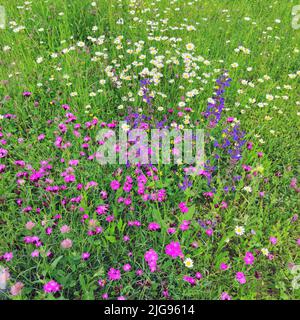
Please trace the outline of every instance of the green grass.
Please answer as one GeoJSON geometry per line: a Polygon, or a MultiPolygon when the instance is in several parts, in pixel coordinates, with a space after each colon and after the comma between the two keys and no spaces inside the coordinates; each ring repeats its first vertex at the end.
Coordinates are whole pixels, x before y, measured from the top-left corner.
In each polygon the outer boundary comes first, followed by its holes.
{"type": "MultiPolygon", "coordinates": [[[[52,278],[64,286],[59,297],[67,299],[99,299],[106,291],[112,299],[122,295],[130,299],[162,298],[162,290],[167,287],[173,299],[218,299],[225,290],[235,299],[299,299],[300,291],[292,287],[291,264],[299,264],[299,220],[292,222],[292,218],[299,213],[299,196],[290,186],[291,179],[299,174],[300,31],[291,28],[292,7],[300,3],[293,1],[198,0],[158,1],[138,0],[130,7],[130,1],[98,0],[95,7],[87,0],[37,0],[28,5],[16,0],[3,0],[0,4],[5,7],[7,18],[6,28],[0,31],[0,114],[15,114],[16,120],[0,119],[0,127],[8,144],[1,147],[9,150],[9,157],[0,160],[8,169],[0,175],[0,256],[6,252],[14,252],[13,261],[0,263],[9,269],[11,286],[17,281],[24,282],[24,287],[20,299],[54,298],[41,290],[44,284],[52,278]],[[61,104],[69,104],[79,123],[83,125],[95,117],[104,122],[123,119],[128,106],[141,107],[146,114],[148,106],[138,97],[139,83],[138,74],[145,68],[152,69],[154,56],[164,56],[164,64],[159,71],[163,76],[159,84],[150,88],[156,92],[153,104],[155,108],[163,106],[164,112],[155,111],[156,118],[162,119],[168,108],[176,108],[181,96],[194,89],[200,90],[198,95],[185,101],[193,110],[191,121],[200,120],[215,87],[215,81],[225,69],[233,80],[225,93],[226,115],[238,118],[247,135],[247,140],[254,143],[253,149],[244,153],[242,163],[263,168],[250,182],[244,176],[235,193],[226,197],[221,190],[230,180],[220,162],[219,178],[215,183],[218,195],[212,204],[205,202],[201,196],[202,191],[208,191],[201,181],[196,181],[190,193],[180,193],[177,186],[183,171],[173,174],[169,167],[160,166],[159,173],[164,179],[155,186],[168,189],[169,199],[162,206],[148,202],[142,205],[134,197],[132,211],[117,203],[115,194],[109,193],[110,214],[114,213],[116,220],[111,225],[94,213],[95,207],[101,203],[99,191],[108,190],[116,167],[102,167],[90,161],[83,162],[76,170],[76,182],[85,184],[92,180],[98,182],[99,188],[77,192],[75,183],[63,194],[51,195],[29,183],[17,187],[15,173],[26,170],[15,167],[14,161],[22,159],[38,171],[41,160],[53,159],[53,171],[50,176],[58,184],[64,184],[60,174],[67,166],[58,159],[78,159],[82,144],[69,131],[66,137],[74,143],[73,149],[59,150],[53,147],[58,124],[65,120],[61,104]],[[175,262],[164,254],[164,248],[173,238],[163,233],[149,233],[146,226],[150,222],[159,219],[166,225],[177,222],[178,203],[190,199],[195,209],[192,228],[179,238],[186,255],[195,260],[192,271],[186,268],[179,258],[175,262]],[[181,54],[186,51],[185,44],[192,42],[195,46],[194,57],[203,56],[191,68],[196,74],[192,82],[174,75],[185,72],[181,54]],[[49,227],[55,213],[63,216],[57,227],[67,224],[73,230],[66,236],[74,241],[70,250],[61,250],[60,243],[65,237],[56,227],[51,236],[45,234],[45,226],[49,227]],[[102,290],[96,282],[101,278],[105,278],[109,267],[120,267],[130,260],[133,269],[122,275],[122,279],[118,284],[109,282],[102,290]],[[78,210],[78,206],[84,208],[91,218],[98,219],[104,228],[104,234],[94,237],[87,236],[87,225],[80,222],[82,213],[78,210]],[[143,258],[144,253],[152,247],[159,253],[159,272],[151,273],[143,258]],[[274,256],[273,261],[257,253],[254,266],[244,266],[243,257],[247,251],[255,252],[267,247],[274,256]],[[31,258],[34,245],[24,245],[23,236],[38,235],[43,243],[39,258],[31,258]],[[208,238],[197,226],[197,219],[218,221],[213,238],[208,238]],[[131,80],[123,79],[121,87],[115,85],[106,72],[108,66],[113,66],[119,76],[126,68],[131,80]],[[201,272],[203,277],[194,288],[182,281],[182,276],[195,271],[201,272]],[[84,199],[74,210],[60,204],[63,197],[72,198],[80,194],[84,199]],[[143,220],[143,228],[133,230],[126,226],[128,220],[143,220]],[[243,271],[247,277],[247,283],[241,286],[235,279],[236,271],[243,271]],[[41,214],[21,212],[25,206],[42,207],[41,214]],[[234,234],[235,225],[245,226],[246,234],[240,238],[234,234]],[[230,204],[223,212],[213,206],[224,199],[230,204]],[[218,270],[220,262],[228,262],[232,267],[226,272],[218,270]],[[105,34],[104,44],[96,44],[87,37],[97,38],[105,34]],[[131,54],[127,50],[137,48],[138,41],[144,41],[140,52],[131,54]],[[25,224],[30,220],[37,224],[33,231],[25,230],[25,224]],[[123,48],[118,49],[114,41],[119,36],[123,36],[123,48]],[[81,260],[81,254],[86,251],[91,252],[91,258],[85,262],[81,260]],[[273,247],[268,240],[270,236],[278,237],[278,243],[273,247]],[[19,32],[14,32],[13,22],[26,28],[19,32]],[[240,46],[249,49],[251,54],[234,51],[240,46]],[[136,277],[135,272],[139,267],[145,271],[143,277],[136,277]],[[34,94],[27,100],[22,95],[22,91],[30,91],[34,94]],[[128,232],[131,239],[127,245],[121,239],[128,232]],[[36,137],[44,132],[46,139],[39,143],[36,137]],[[165,63],[172,58],[179,60],[178,65],[165,63]],[[144,65],[127,67],[135,61],[142,61],[144,65]],[[195,240],[200,245],[195,250],[189,245],[195,240]],[[15,204],[18,198],[24,199],[21,208],[15,204]],[[243,190],[244,185],[251,185],[252,193],[243,190]],[[265,191],[265,198],[258,197],[258,191],[265,191]],[[194,26],[196,30],[188,32],[186,26],[194,26]],[[148,50],[156,47],[157,53],[152,55],[148,50]],[[260,159],[256,156],[260,150],[265,155],[260,159]],[[44,57],[41,64],[36,63],[37,57],[44,57]],[[53,257],[46,257],[46,251],[52,251],[53,257]],[[117,19],[123,19],[125,24],[116,24],[117,19]],[[81,48],[77,44],[80,40],[86,44],[81,48]],[[66,48],[72,49],[68,53],[60,54],[66,48]],[[19,138],[24,138],[23,144],[17,143],[19,138]],[[268,100],[266,95],[272,95],[274,100],[268,100]],[[91,60],[101,52],[97,61],[91,60]],[[58,53],[57,59],[50,56],[54,53],[58,53]],[[102,79],[107,81],[102,85],[98,82],[102,79]],[[1,50],[9,45],[10,51],[1,50]],[[128,259],[129,250],[134,254],[128,259]]],[[[93,128],[83,133],[95,139],[97,130],[93,128]]],[[[13,298],[7,290],[0,298],[13,298]]]]}

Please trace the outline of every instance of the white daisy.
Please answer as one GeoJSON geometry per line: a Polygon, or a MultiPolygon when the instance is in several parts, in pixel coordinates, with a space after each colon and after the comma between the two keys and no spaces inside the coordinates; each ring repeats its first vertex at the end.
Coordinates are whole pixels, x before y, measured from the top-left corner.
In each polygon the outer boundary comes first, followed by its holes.
{"type": "Polygon", "coordinates": [[[240,236],[244,234],[245,232],[245,231],[244,227],[240,226],[236,226],[235,229],[235,233],[240,236]]]}
{"type": "Polygon", "coordinates": [[[184,261],[184,265],[189,268],[192,268],[193,266],[193,260],[190,258],[186,258],[184,261]]]}

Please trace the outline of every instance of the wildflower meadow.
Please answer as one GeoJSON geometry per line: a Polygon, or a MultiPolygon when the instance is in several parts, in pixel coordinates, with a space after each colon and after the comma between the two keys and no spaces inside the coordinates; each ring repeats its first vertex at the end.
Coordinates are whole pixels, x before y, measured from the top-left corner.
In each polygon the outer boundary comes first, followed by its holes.
{"type": "Polygon", "coordinates": [[[229,0],[1,0],[0,5],[0,300],[296,300],[300,298],[300,254],[299,201],[300,99],[300,0],[229,0]]]}

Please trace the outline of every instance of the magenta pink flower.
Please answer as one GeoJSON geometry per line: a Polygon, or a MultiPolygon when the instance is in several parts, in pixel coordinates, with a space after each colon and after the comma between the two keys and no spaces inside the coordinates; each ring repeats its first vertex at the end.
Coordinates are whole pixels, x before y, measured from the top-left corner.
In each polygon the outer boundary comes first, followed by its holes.
{"type": "Polygon", "coordinates": [[[123,270],[126,272],[130,271],[131,269],[131,265],[130,264],[126,264],[123,266],[123,270]]]}
{"type": "Polygon", "coordinates": [[[11,252],[7,252],[1,257],[8,262],[12,260],[13,258],[13,253],[11,252]]]}
{"type": "Polygon", "coordinates": [[[230,267],[228,265],[222,262],[220,265],[220,269],[222,270],[226,270],[230,267]]]}
{"type": "Polygon", "coordinates": [[[188,208],[185,202],[180,202],[178,206],[182,213],[187,213],[188,212],[188,208]]]}
{"type": "Polygon", "coordinates": [[[96,209],[97,214],[101,215],[106,213],[108,209],[108,205],[99,205],[96,209]]]}
{"type": "Polygon", "coordinates": [[[107,293],[104,293],[102,296],[103,299],[105,300],[109,299],[107,298],[109,297],[107,293]]]}
{"type": "Polygon", "coordinates": [[[180,244],[181,243],[172,241],[170,244],[166,245],[165,249],[165,253],[173,258],[179,257],[183,257],[183,254],[181,250],[180,244]]]}
{"type": "Polygon", "coordinates": [[[25,97],[29,97],[33,94],[32,93],[28,91],[25,91],[21,94],[25,97]]]}
{"type": "Polygon", "coordinates": [[[8,152],[6,149],[0,148],[0,158],[3,158],[7,156],[8,152]]]}
{"type": "Polygon", "coordinates": [[[120,270],[112,268],[110,268],[108,272],[108,276],[109,280],[114,281],[118,280],[122,277],[121,276],[120,270]]]}
{"type": "Polygon", "coordinates": [[[243,272],[237,272],[236,275],[236,280],[241,284],[245,284],[246,282],[246,278],[243,272]]]}
{"type": "Polygon", "coordinates": [[[86,252],[82,253],[82,259],[86,261],[87,260],[90,258],[90,253],[89,252],[86,252]]]}
{"type": "Polygon", "coordinates": [[[107,281],[103,279],[99,279],[98,282],[99,286],[102,288],[105,286],[106,282],[107,281]]]}
{"type": "Polygon", "coordinates": [[[159,224],[155,222],[151,222],[150,224],[149,222],[148,229],[148,230],[152,231],[156,231],[160,229],[160,225],[159,224]]]}
{"type": "Polygon", "coordinates": [[[111,180],[110,186],[112,190],[116,190],[120,188],[120,184],[119,181],[115,180],[113,180],[112,182],[111,180]]]}
{"type": "Polygon", "coordinates": [[[230,295],[226,292],[222,292],[220,299],[223,300],[231,300],[231,299],[230,295]]]}
{"type": "Polygon", "coordinates": [[[211,229],[206,229],[205,233],[207,234],[205,235],[212,236],[213,234],[213,230],[211,229]]]}
{"type": "Polygon", "coordinates": [[[55,293],[61,290],[61,285],[55,281],[53,280],[50,281],[44,285],[44,288],[43,286],[45,292],[48,293],[55,293]]]}
{"type": "Polygon", "coordinates": [[[155,272],[156,271],[156,267],[158,258],[158,255],[152,248],[145,253],[144,257],[146,261],[147,262],[151,272],[155,272]]]}
{"type": "Polygon", "coordinates": [[[196,284],[196,279],[190,276],[183,276],[183,280],[191,284],[191,286],[197,285],[196,284]]]}
{"type": "Polygon", "coordinates": [[[250,252],[246,252],[244,259],[245,264],[248,265],[252,265],[254,262],[254,257],[252,253],[250,252]]]}

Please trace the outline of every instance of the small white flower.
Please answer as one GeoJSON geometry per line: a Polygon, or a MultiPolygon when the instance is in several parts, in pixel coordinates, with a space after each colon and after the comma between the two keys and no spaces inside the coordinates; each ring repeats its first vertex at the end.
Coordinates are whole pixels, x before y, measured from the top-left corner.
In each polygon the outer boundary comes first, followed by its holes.
{"type": "Polygon", "coordinates": [[[4,46],[3,49],[4,52],[11,50],[11,47],[9,46],[4,46]]]}
{"type": "Polygon", "coordinates": [[[253,192],[252,191],[252,190],[251,186],[246,186],[242,189],[249,193],[253,192]]]}
{"type": "Polygon", "coordinates": [[[192,268],[194,264],[192,259],[190,258],[186,258],[184,261],[184,265],[189,268],[192,268]]]}
{"type": "Polygon", "coordinates": [[[262,248],[261,251],[263,255],[268,256],[269,254],[269,250],[266,248],[262,248]]]}
{"type": "Polygon", "coordinates": [[[124,123],[124,125],[123,123],[121,127],[123,131],[128,132],[130,130],[130,126],[128,124],[124,123]]]}
{"type": "Polygon", "coordinates": [[[240,236],[244,234],[245,230],[244,227],[240,226],[236,226],[235,229],[235,233],[240,236]]]}
{"type": "Polygon", "coordinates": [[[186,49],[190,51],[194,50],[195,46],[193,45],[195,44],[190,43],[186,44],[186,49]]]}
{"type": "Polygon", "coordinates": [[[78,43],[77,41],[77,46],[80,47],[84,47],[85,45],[85,43],[81,41],[79,41],[78,43]]]}
{"type": "Polygon", "coordinates": [[[39,64],[43,62],[43,57],[38,57],[36,60],[37,63],[39,64]]]}

